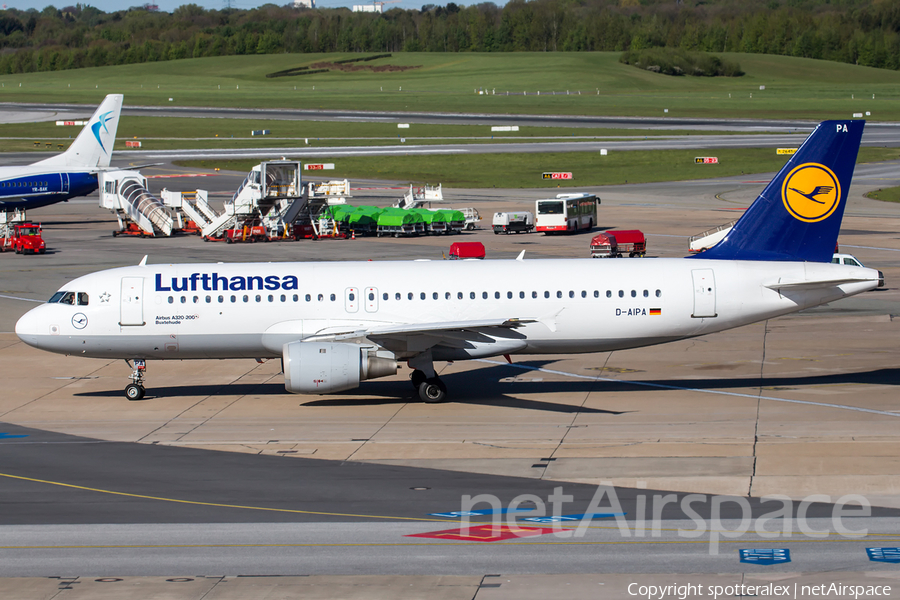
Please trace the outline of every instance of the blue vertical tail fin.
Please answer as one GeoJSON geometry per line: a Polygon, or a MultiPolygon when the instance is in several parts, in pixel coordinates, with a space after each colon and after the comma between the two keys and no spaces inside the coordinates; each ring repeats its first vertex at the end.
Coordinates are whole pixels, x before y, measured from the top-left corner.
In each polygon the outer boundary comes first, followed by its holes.
{"type": "Polygon", "coordinates": [[[813,132],[753,203],[721,242],[695,257],[705,259],[830,262],[835,249],[865,121],[823,121],[813,132]]]}

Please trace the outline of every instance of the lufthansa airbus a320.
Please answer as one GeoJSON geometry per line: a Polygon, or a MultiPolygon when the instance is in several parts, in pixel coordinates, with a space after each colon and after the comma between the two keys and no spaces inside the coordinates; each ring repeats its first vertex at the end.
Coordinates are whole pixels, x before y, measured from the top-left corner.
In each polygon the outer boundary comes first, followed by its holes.
{"type": "Polygon", "coordinates": [[[703,335],[790,313],[870,290],[878,285],[877,270],[831,263],[864,126],[864,121],[828,121],[820,124],[720,243],[696,257],[606,261],[592,259],[222,264],[142,264],[89,274],[67,283],[46,303],[30,311],[17,322],[16,333],[27,344],[50,352],[135,361],[127,398],[142,398],[145,360],[186,359],[281,358],[286,390],[309,395],[355,389],[363,380],[395,374],[401,361],[413,369],[410,379],[424,402],[444,401],[448,391],[434,369],[434,362],[508,355],[601,352],[652,345],[703,335]]]}

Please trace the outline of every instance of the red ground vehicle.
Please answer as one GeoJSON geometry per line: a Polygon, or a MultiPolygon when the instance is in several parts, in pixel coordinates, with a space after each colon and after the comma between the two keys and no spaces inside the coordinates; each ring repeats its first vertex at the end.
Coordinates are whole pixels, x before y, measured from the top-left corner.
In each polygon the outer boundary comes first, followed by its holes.
{"type": "Polygon", "coordinates": [[[449,256],[450,259],[484,259],[486,254],[485,249],[483,244],[479,242],[456,242],[451,245],[449,256]]]}
{"type": "Polygon", "coordinates": [[[646,240],[643,233],[638,230],[609,230],[594,236],[590,244],[592,258],[603,257],[621,257],[627,253],[629,257],[644,257],[646,250],[646,240]]]}
{"type": "Polygon", "coordinates": [[[6,237],[0,238],[0,247],[3,251],[12,249],[18,254],[44,254],[46,250],[45,243],[42,238],[40,225],[28,222],[7,226],[7,233],[6,237]]]}

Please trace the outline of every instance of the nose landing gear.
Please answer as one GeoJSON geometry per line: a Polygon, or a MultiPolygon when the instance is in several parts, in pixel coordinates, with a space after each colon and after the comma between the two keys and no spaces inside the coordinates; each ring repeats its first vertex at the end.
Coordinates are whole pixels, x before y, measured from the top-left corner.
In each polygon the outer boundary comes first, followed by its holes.
{"type": "Polygon", "coordinates": [[[132,383],[126,386],[124,392],[127,399],[131,401],[137,401],[142,399],[145,394],[145,389],[143,385],[143,379],[146,369],[146,361],[143,359],[135,359],[133,364],[126,359],[126,363],[133,369],[131,375],[132,383]]]}

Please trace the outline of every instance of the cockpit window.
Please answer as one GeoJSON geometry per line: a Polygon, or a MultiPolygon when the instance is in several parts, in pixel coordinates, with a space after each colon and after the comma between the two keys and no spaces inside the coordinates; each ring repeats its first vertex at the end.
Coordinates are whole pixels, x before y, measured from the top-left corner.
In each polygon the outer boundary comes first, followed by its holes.
{"type": "Polygon", "coordinates": [[[48,302],[51,303],[56,303],[73,305],[86,306],[89,304],[89,295],[84,292],[72,292],[60,291],[55,293],[48,302]]]}

